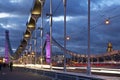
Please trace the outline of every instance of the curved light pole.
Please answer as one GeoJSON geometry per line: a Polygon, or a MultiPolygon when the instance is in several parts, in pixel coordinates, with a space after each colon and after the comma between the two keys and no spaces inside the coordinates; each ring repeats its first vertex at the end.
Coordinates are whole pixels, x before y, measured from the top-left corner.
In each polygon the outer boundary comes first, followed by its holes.
{"type": "Polygon", "coordinates": [[[90,57],[90,0],[88,0],[88,45],[87,56],[88,54],[87,59],[87,63],[88,61],[87,68],[87,74],[90,75],[91,75],[91,70],[90,57]]]}

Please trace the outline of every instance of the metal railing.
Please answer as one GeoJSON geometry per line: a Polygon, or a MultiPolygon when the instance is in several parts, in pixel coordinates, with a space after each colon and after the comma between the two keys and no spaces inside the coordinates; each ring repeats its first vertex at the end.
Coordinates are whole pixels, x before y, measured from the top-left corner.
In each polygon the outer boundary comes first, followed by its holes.
{"type": "Polygon", "coordinates": [[[16,70],[24,72],[29,72],[36,73],[40,75],[46,76],[52,78],[52,80],[103,80],[103,79],[95,77],[96,76],[90,76],[83,74],[73,73],[69,72],[65,72],[53,70],[43,69],[41,70],[37,69],[33,69],[21,67],[15,67],[16,70]]]}

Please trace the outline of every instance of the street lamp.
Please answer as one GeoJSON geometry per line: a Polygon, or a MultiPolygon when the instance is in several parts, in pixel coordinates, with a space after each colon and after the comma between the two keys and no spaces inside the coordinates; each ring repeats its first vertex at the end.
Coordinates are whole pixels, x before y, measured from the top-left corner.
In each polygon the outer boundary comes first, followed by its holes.
{"type": "Polygon", "coordinates": [[[91,69],[90,56],[90,0],[88,0],[88,44],[87,57],[87,74],[90,75],[91,75],[91,69]]]}
{"type": "Polygon", "coordinates": [[[105,24],[109,24],[110,22],[109,18],[108,20],[107,18],[105,21],[105,24]]]}
{"type": "Polygon", "coordinates": [[[64,72],[66,72],[66,4],[67,0],[63,0],[64,8],[64,72]]]}
{"type": "MultiPolygon", "coordinates": [[[[43,49],[42,51],[43,43],[43,7],[45,0],[39,0],[39,1],[41,4],[40,8],[41,12],[40,10],[41,18],[41,27],[39,28],[41,33],[40,32],[41,38],[41,59],[43,56],[43,49]]],[[[43,67],[43,60],[40,60],[41,64],[41,70],[43,67]]]]}
{"type": "MultiPolygon", "coordinates": [[[[44,19],[41,19],[41,27],[38,27],[38,28],[40,31],[41,43],[40,50],[41,48],[41,59],[43,55],[43,49],[42,51],[43,43],[43,21],[42,20],[44,19]]],[[[43,61],[41,60],[40,59],[41,66],[41,70],[43,67],[42,64],[43,66],[43,61]]]]}
{"type": "Polygon", "coordinates": [[[66,36],[66,40],[70,40],[70,36],[66,36]]]}
{"type": "Polygon", "coordinates": [[[52,71],[52,0],[50,0],[50,57],[51,55],[50,62],[50,68],[52,71]]]}

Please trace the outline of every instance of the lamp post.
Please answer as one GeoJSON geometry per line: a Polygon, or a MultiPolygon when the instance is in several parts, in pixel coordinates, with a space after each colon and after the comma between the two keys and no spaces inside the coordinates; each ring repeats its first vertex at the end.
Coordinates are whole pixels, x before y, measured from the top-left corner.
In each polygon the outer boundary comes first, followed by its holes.
{"type": "Polygon", "coordinates": [[[87,59],[87,63],[88,61],[87,68],[87,74],[90,75],[91,75],[91,70],[90,57],[90,0],[88,0],[88,45],[87,56],[88,54],[87,59]]]}
{"type": "Polygon", "coordinates": [[[63,0],[64,8],[64,72],[66,72],[66,1],[68,0],[63,0]]]}
{"type": "Polygon", "coordinates": [[[42,59],[43,55],[43,48],[42,50],[43,44],[43,8],[44,0],[40,0],[41,4],[41,25],[40,29],[41,33],[40,32],[41,36],[41,61],[40,59],[41,65],[41,70],[43,67],[43,63],[42,59]]]}
{"type": "MultiPolygon", "coordinates": [[[[41,49],[41,59],[43,55],[43,50],[42,50],[42,47],[43,47],[43,27],[42,26],[40,27],[40,31],[41,33],[40,34],[41,35],[41,46],[40,46],[40,49],[41,49]]],[[[39,61],[41,62],[41,68],[43,68],[42,64],[43,65],[43,63],[42,60],[39,61]]],[[[42,24],[41,24],[42,25],[42,24]]]]}
{"type": "Polygon", "coordinates": [[[52,0],[50,0],[50,57],[51,55],[50,62],[50,68],[52,71],[52,0]]]}
{"type": "Polygon", "coordinates": [[[34,59],[34,64],[36,64],[37,58],[37,38],[36,34],[36,30],[35,28],[35,32],[34,43],[34,52],[35,52],[34,57],[35,61],[34,59]]]}
{"type": "MultiPolygon", "coordinates": [[[[66,36],[66,41],[69,41],[70,40],[70,36],[66,36]]],[[[68,63],[68,59],[66,57],[66,65],[68,63]]],[[[67,45],[66,47],[67,50],[67,45]]],[[[65,43],[67,44],[67,42],[65,43]]]]}
{"type": "Polygon", "coordinates": [[[32,35],[31,35],[29,43],[29,48],[27,54],[30,53],[32,53],[32,48],[33,50],[32,43],[32,35]]]}

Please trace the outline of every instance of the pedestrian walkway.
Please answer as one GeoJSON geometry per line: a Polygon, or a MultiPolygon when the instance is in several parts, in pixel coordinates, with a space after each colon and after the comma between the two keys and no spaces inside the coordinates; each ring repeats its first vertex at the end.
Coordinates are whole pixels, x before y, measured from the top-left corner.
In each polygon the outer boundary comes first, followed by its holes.
{"type": "Polygon", "coordinates": [[[1,72],[0,70],[0,80],[53,80],[48,77],[40,75],[35,73],[27,72],[23,73],[25,72],[18,72],[17,70],[13,69],[12,73],[9,69],[10,68],[4,68],[4,70],[3,68],[1,72]]]}

